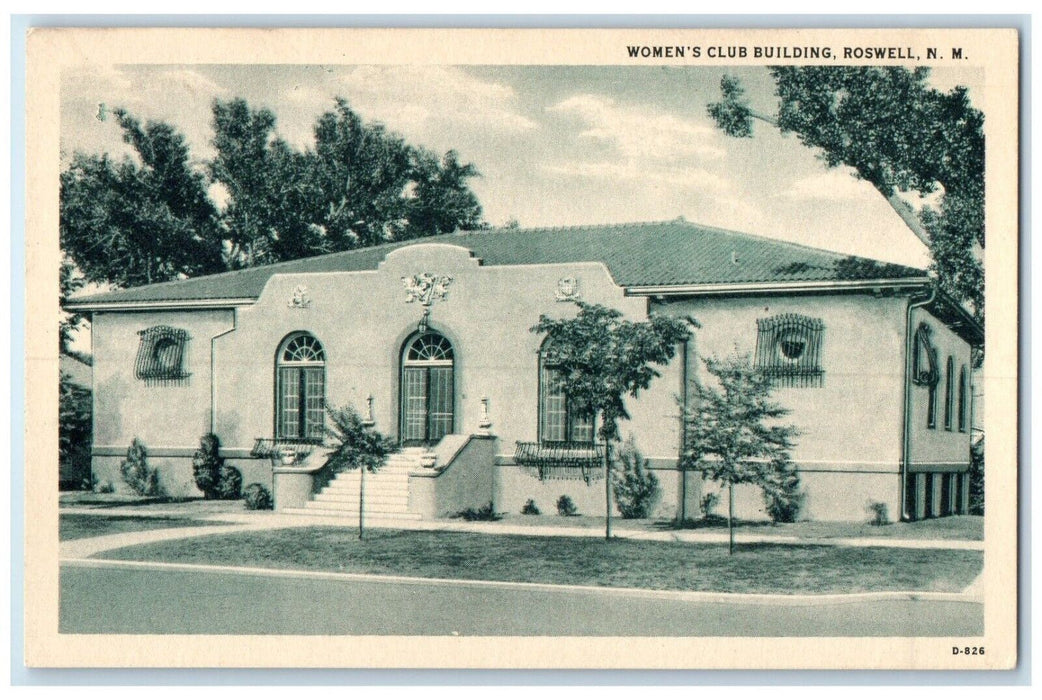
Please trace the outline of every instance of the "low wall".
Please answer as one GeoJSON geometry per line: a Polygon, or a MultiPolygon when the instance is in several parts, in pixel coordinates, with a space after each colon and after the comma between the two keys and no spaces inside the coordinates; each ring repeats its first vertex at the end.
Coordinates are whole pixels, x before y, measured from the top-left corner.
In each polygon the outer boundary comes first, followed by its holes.
{"type": "Polygon", "coordinates": [[[456,453],[455,458],[439,472],[429,474],[409,475],[409,511],[421,515],[426,518],[450,516],[469,508],[478,509],[494,501],[494,438],[486,436],[472,436],[466,445],[456,453]]]}

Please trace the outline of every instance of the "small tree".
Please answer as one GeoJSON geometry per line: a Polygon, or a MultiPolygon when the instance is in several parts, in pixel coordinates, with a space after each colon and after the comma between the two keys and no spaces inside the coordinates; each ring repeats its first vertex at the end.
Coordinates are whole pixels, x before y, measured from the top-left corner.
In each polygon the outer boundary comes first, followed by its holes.
{"type": "Polygon", "coordinates": [[[219,454],[220,440],[214,433],[206,433],[200,440],[200,447],[195,453],[192,461],[194,481],[206,499],[217,499],[218,486],[220,479],[220,471],[224,461],[219,454]]]}
{"type": "Polygon", "coordinates": [[[720,481],[727,485],[728,499],[729,553],[734,549],[734,507],[733,488],[735,484],[747,483],[762,486],[768,492],[798,492],[798,478],[791,464],[790,452],[797,432],[794,426],[769,424],[787,414],[788,410],[770,400],[771,379],[762,372],[752,367],[749,356],[736,354],[726,359],[702,358],[707,370],[718,386],[697,384],[697,405],[686,414],[687,440],[681,459],[682,468],[702,471],[703,478],[720,481]]]}
{"type": "Polygon", "coordinates": [[[621,468],[614,471],[613,493],[623,518],[628,519],[648,518],[659,495],[658,479],[649,468],[649,462],[636,446],[634,438],[631,436],[618,454],[621,468]]]}
{"type": "Polygon", "coordinates": [[[619,439],[618,420],[630,419],[625,404],[625,396],[637,397],[660,374],[652,365],[665,365],[674,357],[678,345],[690,337],[688,325],[694,321],[653,315],[645,322],[626,321],[620,311],[576,301],[580,311],[573,319],[555,319],[542,315],[532,332],[545,334],[550,358],[561,376],[565,395],[575,410],[599,421],[598,435],[605,443],[604,466],[606,511],[605,516],[605,538],[611,538],[612,480],[612,443],[619,439]]]}
{"type": "Polygon", "coordinates": [[[90,476],[92,428],[92,403],[90,391],[76,385],[68,373],[60,372],[59,389],[59,456],[60,474],[76,474],[82,478],[90,476]]]}
{"type": "Polygon", "coordinates": [[[351,404],[340,409],[327,407],[326,411],[334,426],[326,429],[327,433],[335,442],[335,449],[329,455],[324,466],[336,472],[360,469],[359,509],[359,540],[364,537],[364,510],[365,476],[367,472],[376,473],[384,464],[388,455],[395,449],[394,442],[374,429],[371,424],[364,420],[351,404]]]}
{"type": "Polygon", "coordinates": [[[138,439],[134,438],[128,450],[125,460],[121,463],[120,472],[123,479],[138,496],[163,496],[163,490],[159,482],[157,470],[149,466],[147,459],[147,451],[144,444],[138,439]]]}

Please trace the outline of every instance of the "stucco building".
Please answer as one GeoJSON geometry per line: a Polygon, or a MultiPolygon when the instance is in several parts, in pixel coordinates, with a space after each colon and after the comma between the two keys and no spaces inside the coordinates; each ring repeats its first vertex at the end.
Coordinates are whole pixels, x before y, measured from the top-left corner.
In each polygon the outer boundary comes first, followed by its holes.
{"type": "MultiPolygon", "coordinates": [[[[657,469],[662,492],[656,515],[697,517],[700,497],[717,486],[676,470],[682,439],[681,405],[692,400],[692,385],[705,371],[698,356],[725,355],[738,349],[775,376],[775,395],[801,433],[794,454],[806,496],[804,518],[863,521],[868,503],[885,503],[892,517],[920,518],[966,511],[972,409],[971,348],[984,342],[982,330],[962,308],[939,292],[926,272],[676,220],[658,223],[462,233],[338,253],[257,268],[76,298],[67,307],[92,317],[94,420],[93,468],[97,479],[120,486],[118,467],[134,437],[143,440],[168,492],[196,495],[190,460],[203,432],[217,433],[226,459],[243,472],[244,483],[261,482],[273,488],[277,508],[351,514],[358,476],[321,474],[324,406],[353,404],[404,447],[373,482],[372,516],[434,517],[493,502],[497,511],[518,512],[529,498],[547,513],[562,493],[570,496],[583,514],[603,513],[603,484],[589,460],[595,454],[593,426],[570,411],[531,328],[541,315],[574,315],[573,299],[613,307],[637,321],[656,313],[697,319],[701,326],[648,390],[628,403],[633,419],[620,425],[657,469]]],[[[764,517],[759,489],[738,488],[738,516],[764,517]]]]}

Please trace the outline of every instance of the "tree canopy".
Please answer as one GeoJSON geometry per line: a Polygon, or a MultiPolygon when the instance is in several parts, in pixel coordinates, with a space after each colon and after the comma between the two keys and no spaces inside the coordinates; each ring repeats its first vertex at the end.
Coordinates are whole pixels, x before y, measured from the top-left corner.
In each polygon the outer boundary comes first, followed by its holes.
{"type": "Polygon", "coordinates": [[[618,421],[630,419],[624,402],[627,396],[636,397],[650,386],[652,380],[660,375],[653,365],[665,365],[674,357],[678,345],[690,338],[689,321],[656,315],[640,322],[626,320],[620,311],[599,305],[576,302],[580,310],[574,318],[558,319],[542,315],[531,331],[546,335],[547,359],[560,373],[569,403],[579,412],[599,419],[598,435],[605,441],[619,440],[618,421]]]}
{"type": "Polygon", "coordinates": [[[675,355],[678,345],[690,337],[689,325],[694,321],[653,315],[646,321],[628,321],[619,310],[577,301],[579,312],[573,318],[557,319],[542,315],[531,331],[545,335],[546,362],[551,364],[559,374],[568,403],[578,414],[591,416],[599,424],[598,435],[605,443],[605,473],[606,539],[611,537],[611,491],[613,462],[611,443],[619,439],[618,421],[630,418],[624,401],[627,396],[637,397],[660,374],[654,365],[666,365],[675,355]]]}
{"type": "Polygon", "coordinates": [[[114,110],[125,142],[132,146],[135,155],[118,161],[107,155],[76,154],[61,178],[60,230],[62,248],[89,281],[124,287],[169,280],[367,246],[383,242],[484,227],[480,204],[467,183],[479,174],[472,164],[462,162],[452,149],[441,156],[409,143],[380,124],[366,122],[340,97],[332,109],[317,118],[313,146],[300,151],[277,136],[275,114],[267,109],[252,109],[245,100],[214,101],[212,108],[214,158],[194,165],[185,138],[173,126],[160,122],[141,123],[124,110],[114,110]]]}
{"type": "Polygon", "coordinates": [[[75,154],[70,167],[60,175],[60,241],[63,251],[72,259],[88,281],[122,286],[134,286],[224,270],[216,208],[208,196],[205,176],[191,167],[188,148],[183,136],[168,125],[151,121],[144,125],[123,110],[115,110],[125,141],[132,146],[137,160],[128,157],[116,163],[108,154],[97,155],[75,154]]]}
{"type": "Polygon", "coordinates": [[[929,86],[927,68],[786,66],[770,68],[778,101],[776,115],[765,115],[752,110],[739,80],[726,75],[721,82],[721,101],[708,105],[708,113],[726,134],[740,138],[753,136],[753,118],[778,126],[782,133],[793,133],[807,146],[816,149],[827,167],[849,166],[898,208],[893,196],[898,192],[913,192],[934,202],[917,212],[941,287],[952,296],[969,304],[980,319],[983,315],[984,291],[982,252],[985,245],[984,208],[984,155],[983,114],[972,106],[965,88],[957,87],[945,93],[929,86]]]}

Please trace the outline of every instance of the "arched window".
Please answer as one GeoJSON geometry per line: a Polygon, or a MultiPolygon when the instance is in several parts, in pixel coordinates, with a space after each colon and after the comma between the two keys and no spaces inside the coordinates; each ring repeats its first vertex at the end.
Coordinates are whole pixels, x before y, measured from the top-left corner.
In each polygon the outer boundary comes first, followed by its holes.
{"type": "Polygon", "coordinates": [[[434,444],[454,431],[454,350],[450,341],[444,336],[434,331],[429,331],[411,338],[403,347],[400,404],[400,426],[402,442],[407,445],[434,444]]]}
{"type": "Polygon", "coordinates": [[[947,360],[946,369],[945,399],[944,416],[944,429],[948,431],[952,431],[953,421],[952,421],[954,410],[954,360],[950,355],[947,360]]]}
{"type": "Polygon", "coordinates": [[[964,364],[960,369],[958,393],[958,428],[959,432],[966,432],[967,428],[967,389],[968,391],[967,369],[964,364]]]}
{"type": "Polygon", "coordinates": [[[552,349],[544,342],[540,355],[539,418],[539,439],[540,443],[553,442],[565,442],[592,443],[594,438],[594,426],[590,416],[579,413],[567,399],[562,372],[554,365],[552,349]]]}
{"type": "Polygon", "coordinates": [[[290,334],[280,346],[276,359],[277,390],[276,415],[276,438],[312,441],[322,441],[324,432],[325,388],[325,357],[323,347],[314,336],[303,332],[290,334]]]}

